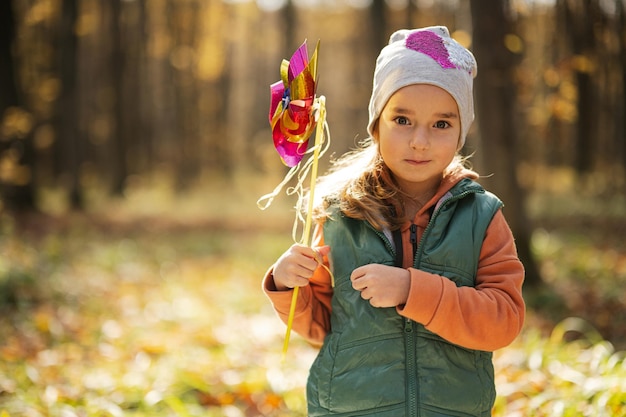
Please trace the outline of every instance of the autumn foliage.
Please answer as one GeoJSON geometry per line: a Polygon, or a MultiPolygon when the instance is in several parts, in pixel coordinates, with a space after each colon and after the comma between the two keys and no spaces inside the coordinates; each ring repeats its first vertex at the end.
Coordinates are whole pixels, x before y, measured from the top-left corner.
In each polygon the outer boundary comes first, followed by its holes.
{"type": "MultiPolygon", "coordinates": [[[[295,335],[285,362],[280,361],[284,329],[260,291],[260,279],[271,262],[291,243],[289,209],[280,202],[265,213],[254,207],[254,196],[246,187],[208,186],[194,195],[177,195],[158,188],[130,191],[124,201],[102,203],[84,214],[56,213],[11,217],[1,215],[0,241],[0,416],[305,416],[304,384],[316,351],[295,335]]],[[[533,243],[548,278],[544,293],[528,294],[529,317],[522,335],[510,346],[495,353],[498,393],[494,416],[623,416],[626,412],[626,368],[622,328],[624,307],[623,284],[626,277],[626,250],[616,242],[608,252],[593,236],[543,229],[534,234],[533,243]]]]}

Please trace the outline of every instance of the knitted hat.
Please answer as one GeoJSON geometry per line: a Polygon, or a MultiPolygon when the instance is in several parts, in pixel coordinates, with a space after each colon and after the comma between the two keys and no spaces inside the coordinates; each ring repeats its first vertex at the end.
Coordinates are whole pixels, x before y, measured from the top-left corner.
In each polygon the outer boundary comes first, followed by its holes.
{"type": "Polygon", "coordinates": [[[474,119],[473,98],[472,88],[473,80],[477,73],[477,64],[472,53],[450,37],[448,29],[442,25],[420,29],[408,30],[399,30],[392,35],[388,45],[383,48],[377,59],[373,82],[373,89],[369,105],[369,114],[368,133],[371,135],[382,110],[391,96],[401,88],[414,84],[428,84],[440,87],[446,91],[455,99],[460,113],[461,127],[458,149],[463,147],[467,133],[474,119]]]}

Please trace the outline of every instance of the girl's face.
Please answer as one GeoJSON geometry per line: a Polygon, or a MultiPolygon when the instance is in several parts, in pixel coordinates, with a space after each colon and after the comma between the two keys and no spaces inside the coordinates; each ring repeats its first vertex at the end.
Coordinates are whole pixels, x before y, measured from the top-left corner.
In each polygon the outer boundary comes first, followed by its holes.
{"type": "Polygon", "coordinates": [[[393,174],[401,189],[410,195],[417,196],[437,188],[443,176],[444,171],[452,161],[456,153],[461,131],[460,117],[456,102],[448,92],[436,86],[424,84],[413,84],[395,92],[382,110],[375,133],[379,143],[379,149],[383,160],[393,174]]]}

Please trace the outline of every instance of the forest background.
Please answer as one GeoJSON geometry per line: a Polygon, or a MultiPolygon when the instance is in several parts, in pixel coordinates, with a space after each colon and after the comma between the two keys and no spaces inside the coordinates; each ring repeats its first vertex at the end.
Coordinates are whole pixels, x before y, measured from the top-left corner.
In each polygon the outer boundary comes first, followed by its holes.
{"type": "Polygon", "coordinates": [[[268,121],[269,85],[279,79],[279,64],[305,40],[320,41],[318,94],[326,95],[333,159],[366,138],[367,110],[375,58],[394,29],[446,24],[456,39],[474,52],[479,64],[475,87],[477,118],[464,149],[487,187],[501,197],[528,274],[524,290],[530,315],[519,341],[496,355],[499,393],[494,415],[624,415],[626,408],[624,350],[626,346],[626,198],[626,16],[624,0],[336,0],[13,0],[0,3],[0,415],[303,415],[306,370],[316,352],[295,336],[286,364],[279,363],[283,329],[260,292],[259,281],[268,265],[291,243],[294,199],[283,195],[268,211],[258,211],[256,199],[272,189],[286,172],[273,147],[268,121]]]}

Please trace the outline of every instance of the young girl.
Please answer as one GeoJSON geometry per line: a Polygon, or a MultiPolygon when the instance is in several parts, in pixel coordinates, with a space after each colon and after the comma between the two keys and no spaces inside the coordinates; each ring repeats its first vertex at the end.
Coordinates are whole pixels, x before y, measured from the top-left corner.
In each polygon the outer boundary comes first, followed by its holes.
{"type": "Polygon", "coordinates": [[[308,416],[490,416],[495,397],[492,351],[510,344],[522,328],[525,310],[521,289],[525,271],[516,254],[513,236],[501,212],[502,202],[475,182],[479,175],[465,167],[459,154],[474,117],[472,87],[477,65],[472,54],[451,38],[445,26],[395,32],[377,59],[369,110],[369,140],[359,149],[341,158],[316,189],[318,196],[313,248],[294,243],[275,263],[264,278],[263,287],[280,317],[287,321],[293,287],[300,287],[292,329],[321,349],[310,371],[307,387],[308,416]],[[334,288],[328,271],[318,264],[322,263],[333,272],[334,288]]]}

